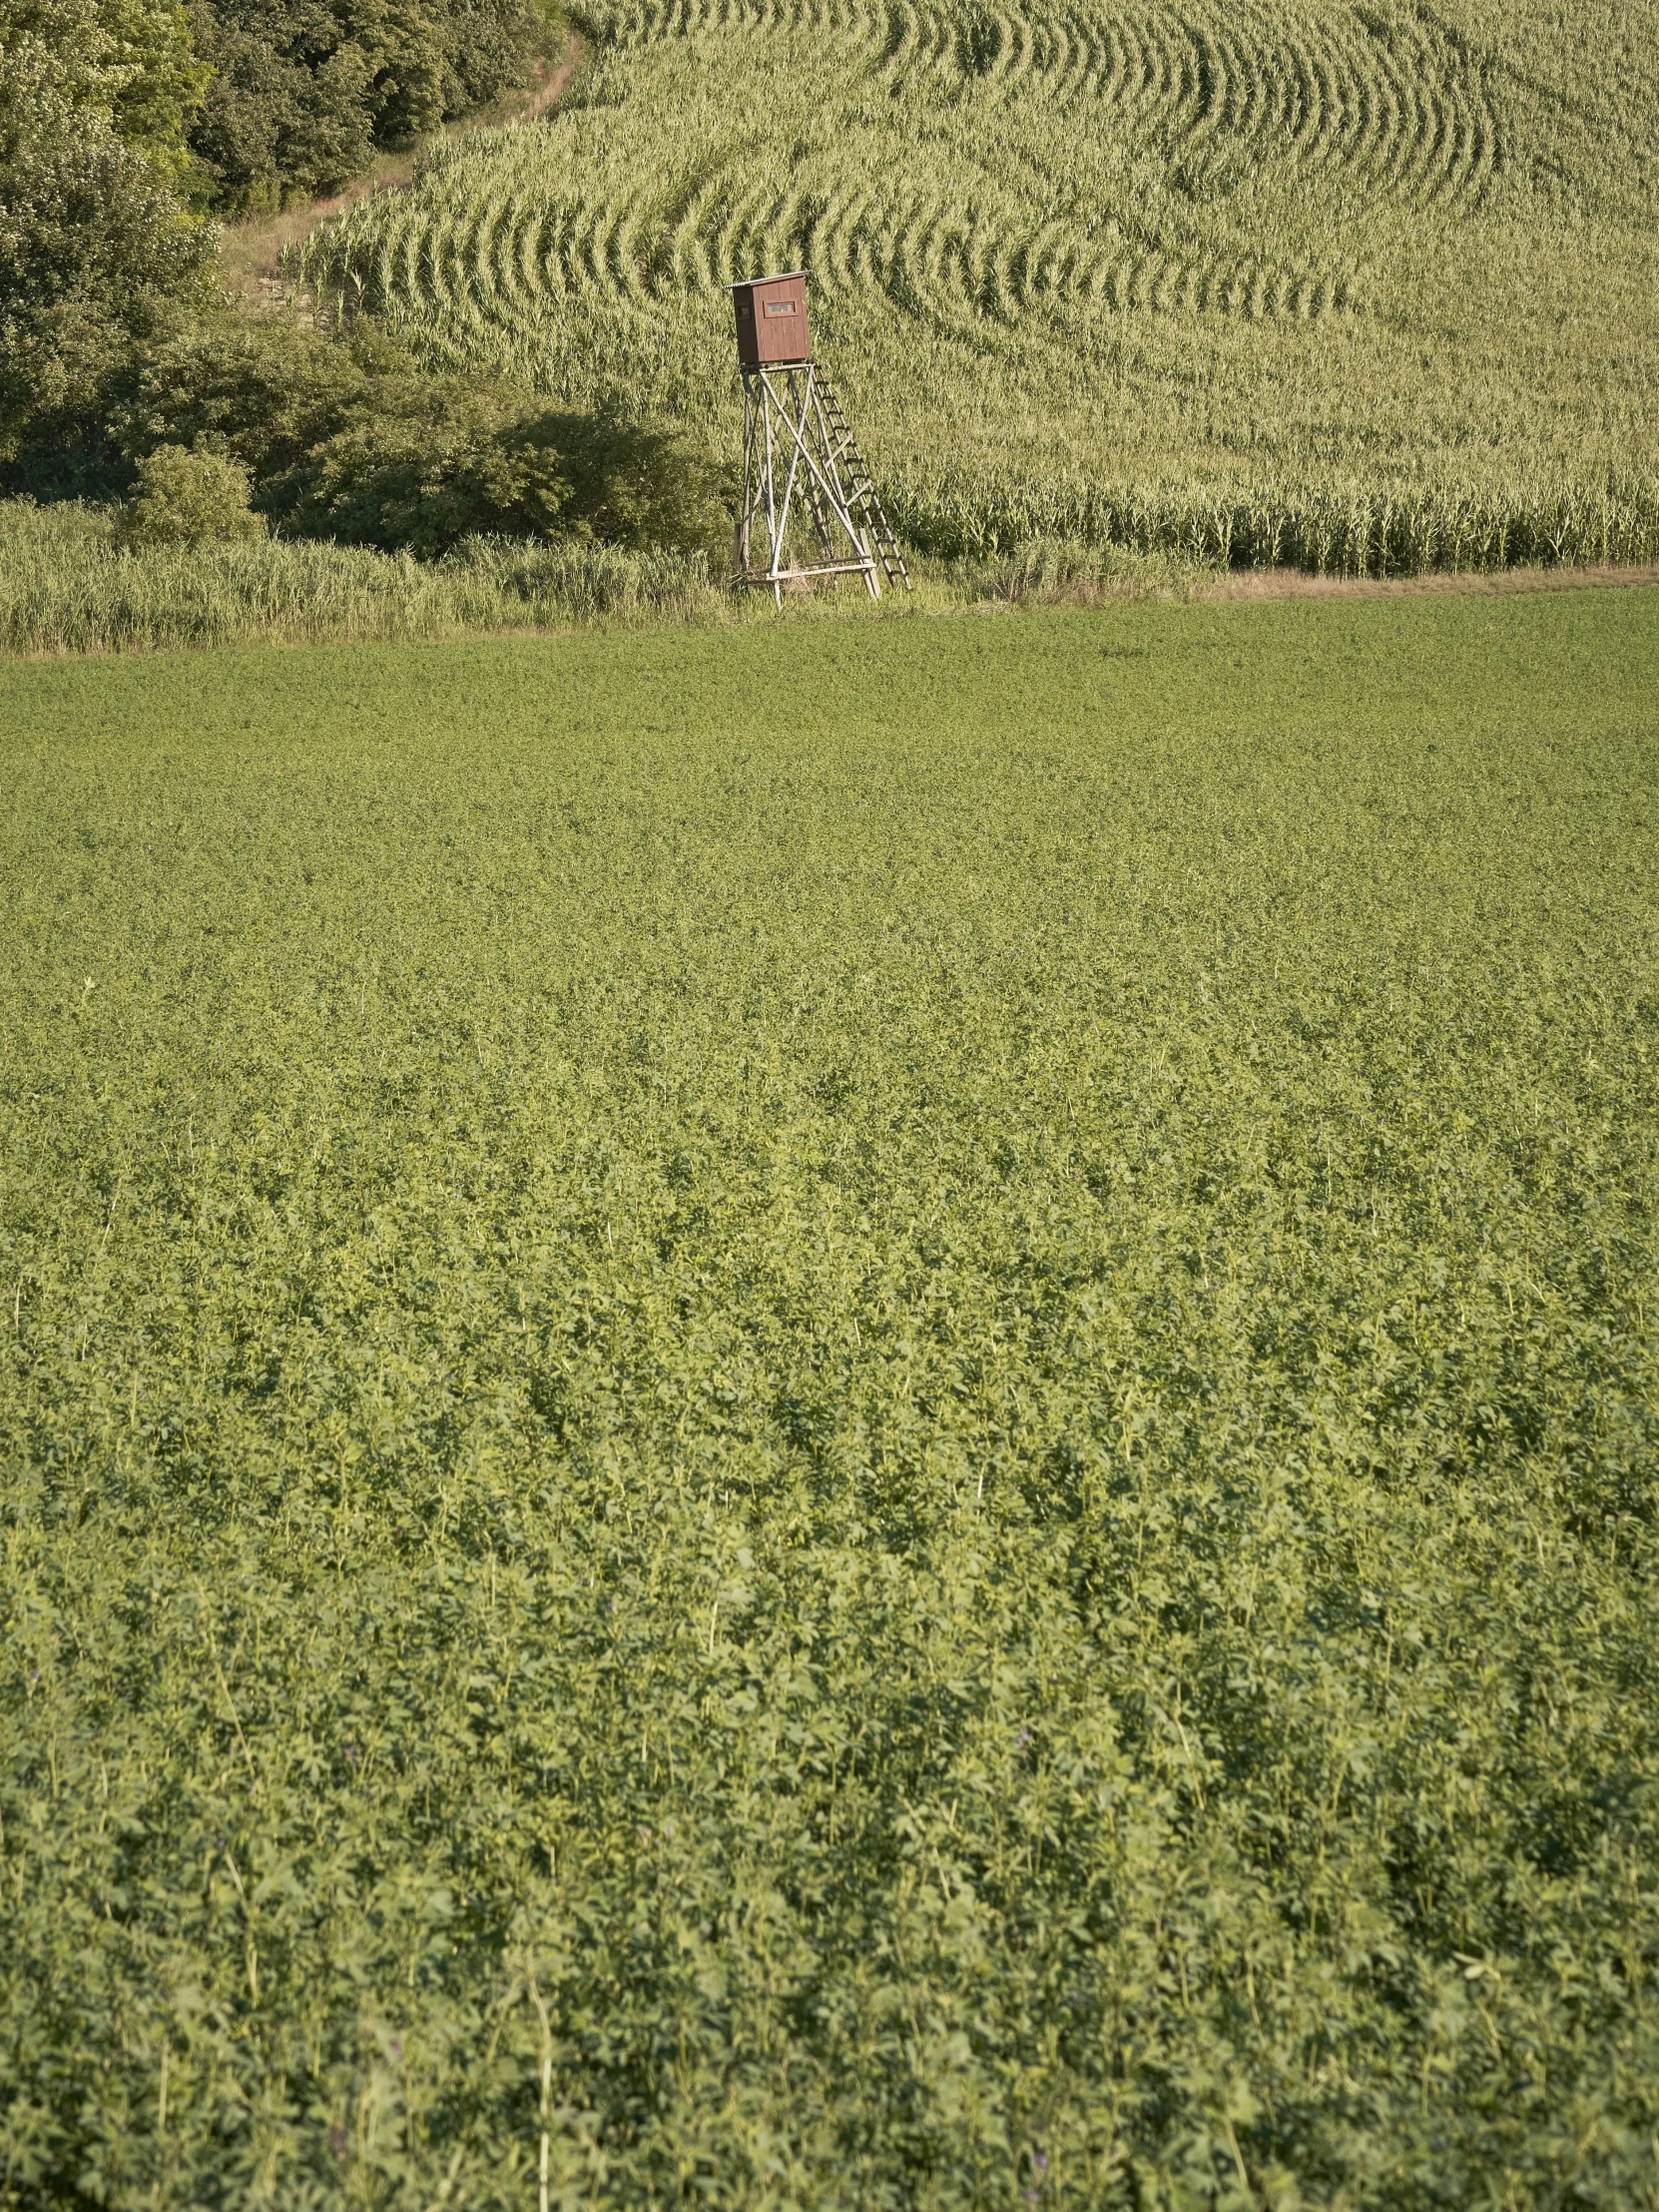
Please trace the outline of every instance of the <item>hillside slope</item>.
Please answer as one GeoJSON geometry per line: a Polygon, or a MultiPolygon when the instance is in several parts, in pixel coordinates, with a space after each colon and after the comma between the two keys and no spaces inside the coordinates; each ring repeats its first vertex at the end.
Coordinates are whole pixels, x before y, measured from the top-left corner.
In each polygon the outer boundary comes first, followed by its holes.
{"type": "Polygon", "coordinates": [[[558,117],[532,131],[487,133],[435,155],[415,189],[322,230],[306,251],[315,284],[392,316],[437,363],[510,369],[565,399],[663,411],[706,424],[712,446],[730,449],[738,420],[728,311],[716,287],[754,270],[804,264],[814,272],[820,351],[834,364],[912,533],[943,551],[1049,530],[1148,537],[1211,530],[1218,498],[1270,534],[1315,501],[1386,500],[1433,511],[1429,539],[1490,519],[1651,484],[1659,448],[1658,20],[1632,5],[1550,9],[1207,0],[1181,10],[1029,0],[939,7],[855,0],[619,0],[588,15],[595,62],[558,117]]]}

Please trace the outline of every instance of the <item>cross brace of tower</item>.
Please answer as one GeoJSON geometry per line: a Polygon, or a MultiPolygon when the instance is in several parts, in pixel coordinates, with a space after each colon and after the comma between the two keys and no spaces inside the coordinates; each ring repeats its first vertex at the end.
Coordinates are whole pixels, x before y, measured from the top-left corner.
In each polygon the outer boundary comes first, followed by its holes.
{"type": "Polygon", "coordinates": [[[742,507],[736,536],[737,580],[754,588],[770,589],[781,606],[785,588],[820,576],[860,575],[873,599],[885,585],[912,588],[902,552],[878,498],[866,464],[829,376],[810,360],[785,366],[743,366],[745,409],[742,507]]]}

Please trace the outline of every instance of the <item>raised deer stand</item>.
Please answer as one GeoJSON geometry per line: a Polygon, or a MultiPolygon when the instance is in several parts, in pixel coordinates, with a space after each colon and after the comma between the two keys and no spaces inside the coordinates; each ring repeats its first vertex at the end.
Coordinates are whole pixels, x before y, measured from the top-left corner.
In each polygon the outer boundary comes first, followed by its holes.
{"type": "Polygon", "coordinates": [[[781,607],[785,587],[822,577],[861,576],[872,599],[879,597],[883,582],[910,588],[906,565],[831,383],[814,361],[808,320],[805,271],[753,278],[726,287],[733,295],[744,397],[743,494],[735,546],[738,582],[771,591],[781,607]]]}

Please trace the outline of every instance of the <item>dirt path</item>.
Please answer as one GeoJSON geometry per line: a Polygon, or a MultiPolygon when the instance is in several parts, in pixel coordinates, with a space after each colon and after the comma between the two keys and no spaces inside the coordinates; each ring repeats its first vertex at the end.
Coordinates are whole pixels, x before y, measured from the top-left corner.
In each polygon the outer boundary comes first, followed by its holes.
{"type": "Polygon", "coordinates": [[[1193,596],[1208,599],[1238,600],[1425,595],[1430,594],[1500,594],[1597,588],[1659,585],[1659,561],[1650,563],[1547,567],[1520,567],[1492,572],[1436,572],[1394,579],[1323,577],[1289,569],[1234,571],[1200,583],[1193,596]]]}
{"type": "MultiPolygon", "coordinates": [[[[292,305],[296,288],[280,268],[285,250],[301,242],[318,224],[384,192],[405,190],[414,176],[420,149],[405,152],[378,155],[369,169],[337,194],[292,207],[277,215],[226,226],[221,245],[218,268],[222,287],[233,300],[256,311],[292,305]]],[[[531,85],[493,106],[443,127],[438,137],[452,137],[475,129],[533,122],[555,110],[583,58],[582,40],[571,30],[563,56],[539,58],[531,85]]]]}
{"type": "Polygon", "coordinates": [[[571,30],[565,55],[557,64],[544,63],[538,83],[530,89],[517,116],[503,119],[528,121],[535,120],[556,106],[571,81],[583,57],[583,46],[579,33],[571,30]]]}

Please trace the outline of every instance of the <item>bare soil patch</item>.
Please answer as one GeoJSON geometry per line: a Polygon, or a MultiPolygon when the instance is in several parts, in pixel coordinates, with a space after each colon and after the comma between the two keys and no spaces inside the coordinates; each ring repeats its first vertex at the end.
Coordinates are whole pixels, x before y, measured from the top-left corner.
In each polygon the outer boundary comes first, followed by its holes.
{"type": "Polygon", "coordinates": [[[1432,572],[1405,578],[1332,577],[1285,569],[1231,571],[1197,587],[1195,596],[1211,599],[1325,598],[1542,592],[1609,586],[1651,586],[1659,583],[1659,562],[1633,564],[1534,566],[1487,572],[1432,572]]]}

